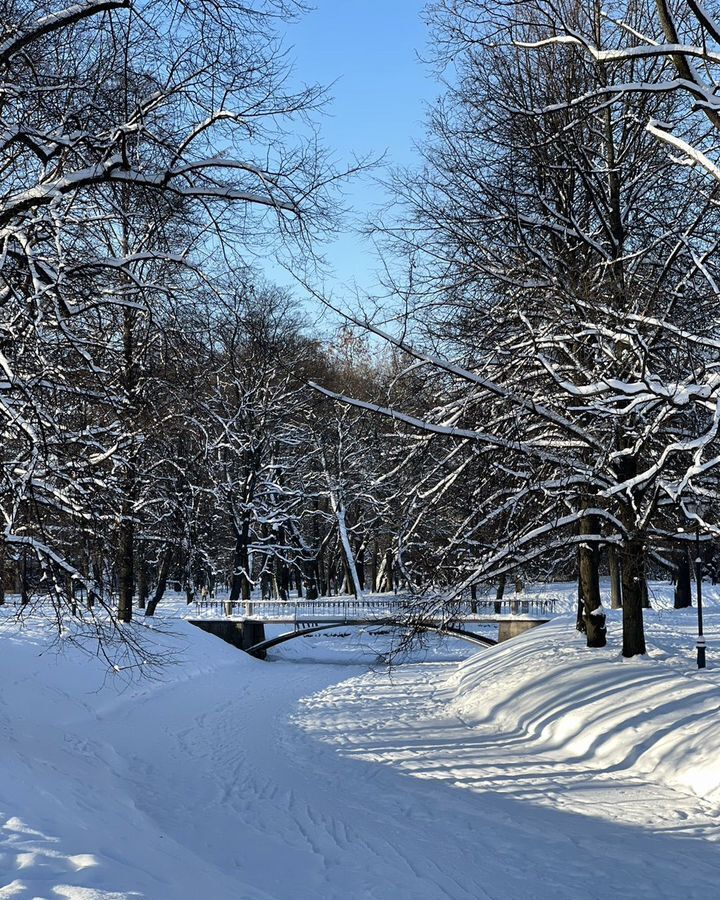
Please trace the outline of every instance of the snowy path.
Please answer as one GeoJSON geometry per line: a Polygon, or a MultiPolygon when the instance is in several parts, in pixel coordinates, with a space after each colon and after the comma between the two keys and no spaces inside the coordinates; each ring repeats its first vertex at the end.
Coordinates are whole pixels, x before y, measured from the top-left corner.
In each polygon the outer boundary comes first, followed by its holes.
{"type": "MultiPolygon", "coordinates": [[[[398,669],[392,677],[371,674],[347,680],[347,669],[276,662],[265,666],[244,686],[218,678],[210,691],[202,679],[161,692],[144,705],[143,716],[155,729],[139,726],[136,708],[114,717],[103,735],[130,764],[129,776],[135,779],[134,802],[165,836],[193,849],[202,860],[237,879],[231,893],[216,898],[245,897],[405,900],[508,900],[621,896],[631,883],[635,898],[677,898],[680,884],[686,897],[715,897],[720,881],[718,848],[706,840],[718,827],[696,798],[625,776],[610,774],[588,777],[588,769],[578,765],[560,768],[551,760],[525,754],[522,739],[469,728],[459,719],[442,715],[443,681],[452,666],[428,665],[398,669]],[[188,727],[175,732],[178,705],[186,711],[188,727]],[[323,679],[332,684],[314,696],[323,679]],[[207,710],[208,695],[215,697],[215,705],[207,710]]],[[[185,897],[180,889],[168,896],[185,897]]]]}
{"type": "MultiPolygon", "coordinates": [[[[300,721],[307,729],[335,745],[344,756],[391,766],[396,787],[398,770],[421,780],[420,792],[415,784],[405,786],[415,796],[422,791],[424,812],[430,827],[455,838],[467,877],[459,882],[478,896],[512,900],[524,898],[604,898],[612,896],[663,898],[719,896],[718,814],[697,798],[621,773],[595,773],[584,765],[558,765],[558,760],[536,753],[521,734],[497,734],[492,727],[469,727],[449,709],[453,693],[426,667],[398,670],[392,680],[365,677],[333,687],[304,703],[300,721]]],[[[465,895],[449,885],[446,893],[419,895],[458,898],[465,895]]]]}
{"type": "Polygon", "coordinates": [[[435,800],[392,772],[348,761],[289,722],[299,699],[312,694],[324,683],[348,678],[347,667],[280,664],[264,666],[259,678],[244,687],[230,682],[216,683],[212,690],[216,705],[207,710],[208,686],[201,680],[153,697],[142,713],[156,724],[150,743],[138,734],[136,709],[114,717],[103,733],[121,755],[133,761],[129,778],[135,778],[134,803],[157,824],[160,833],[183,841],[214,866],[237,877],[232,897],[315,898],[416,898],[477,898],[477,864],[465,860],[466,847],[452,848],[455,804],[447,805],[436,824],[435,800]],[[177,704],[182,704],[191,723],[185,730],[173,734],[177,704]]]}
{"type": "MultiPolygon", "coordinates": [[[[380,674],[349,665],[253,661],[198,631],[190,636],[195,669],[185,678],[122,695],[90,694],[78,705],[72,682],[46,696],[36,720],[18,724],[19,709],[4,717],[0,701],[0,733],[16,751],[0,790],[0,898],[91,900],[480,900],[604,900],[611,896],[646,900],[717,897],[720,889],[717,810],[695,797],[612,769],[594,774],[587,764],[564,762],[542,752],[520,732],[466,721],[454,699],[458,668],[452,663],[423,663],[380,674]],[[54,706],[64,723],[48,727],[54,706]]],[[[63,680],[41,660],[27,677],[63,680]]],[[[87,677],[79,666],[72,678],[87,677]]]]}

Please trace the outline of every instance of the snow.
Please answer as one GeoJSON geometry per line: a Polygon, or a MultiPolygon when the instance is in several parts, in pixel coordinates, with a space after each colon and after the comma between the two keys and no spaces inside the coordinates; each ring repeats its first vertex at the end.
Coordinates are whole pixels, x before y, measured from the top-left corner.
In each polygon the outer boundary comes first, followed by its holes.
{"type": "Polygon", "coordinates": [[[716,897],[720,868],[716,845],[720,795],[720,603],[708,584],[705,622],[711,668],[699,673],[694,666],[695,609],[671,611],[669,586],[652,585],[655,609],[647,614],[649,654],[640,660],[621,660],[619,612],[607,609],[609,647],[588,652],[573,627],[574,585],[552,585],[526,595],[564,597],[566,614],[505,644],[471,655],[466,644],[433,639],[409,661],[390,670],[376,664],[391,637],[365,629],[359,635],[306,637],[277,648],[267,663],[255,660],[170,614],[153,631],[163,651],[179,658],[151,680],[130,680],[64,641],[49,647],[49,631],[32,617],[20,632],[6,609],[0,622],[0,754],[0,898],[92,900],[261,900],[372,898],[376,900],[536,900],[620,897],[667,898],[716,897]]]}

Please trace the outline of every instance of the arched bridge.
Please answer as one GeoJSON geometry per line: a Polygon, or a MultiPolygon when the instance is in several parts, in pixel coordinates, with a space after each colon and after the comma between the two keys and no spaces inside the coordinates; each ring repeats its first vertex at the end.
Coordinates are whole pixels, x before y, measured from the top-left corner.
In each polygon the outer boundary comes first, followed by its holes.
{"type": "MultiPolygon", "coordinates": [[[[248,653],[259,658],[264,658],[267,650],[271,648],[296,638],[320,632],[348,626],[353,627],[374,626],[392,628],[404,628],[409,623],[391,619],[381,620],[375,619],[358,620],[350,622],[344,621],[310,625],[306,627],[295,629],[245,648],[248,653]]],[[[422,631],[428,631],[443,635],[455,637],[465,641],[483,646],[493,646],[498,642],[494,639],[451,625],[428,623],[415,626],[422,631]]]]}
{"type": "Polygon", "coordinates": [[[498,641],[503,641],[549,620],[557,601],[512,599],[508,601],[480,600],[422,609],[416,601],[392,596],[359,599],[329,598],[281,602],[257,601],[231,605],[226,601],[202,601],[196,605],[198,616],[190,619],[191,623],[260,658],[264,658],[268,649],[302,636],[347,626],[355,627],[370,626],[405,628],[410,627],[453,637],[482,646],[493,646],[497,641],[471,630],[466,626],[495,624],[499,626],[498,641]],[[271,638],[264,636],[267,624],[289,624],[293,629],[271,638]]]}

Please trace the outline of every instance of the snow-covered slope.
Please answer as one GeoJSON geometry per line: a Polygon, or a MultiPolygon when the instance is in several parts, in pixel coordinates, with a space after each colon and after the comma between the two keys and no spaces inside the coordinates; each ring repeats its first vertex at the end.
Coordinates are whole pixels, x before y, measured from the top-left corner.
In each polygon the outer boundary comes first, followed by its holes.
{"type": "MultiPolygon", "coordinates": [[[[456,692],[453,710],[474,727],[490,723],[505,734],[523,735],[528,749],[536,747],[561,763],[579,763],[600,770],[624,770],[696,793],[720,809],[720,680],[717,669],[697,672],[693,655],[695,610],[648,612],[649,656],[623,661],[618,652],[621,623],[619,611],[610,613],[610,645],[605,649],[588,652],[581,636],[573,634],[571,617],[562,618],[499,648],[491,655],[479,656],[463,664],[451,680],[456,692]],[[672,650],[684,649],[684,655],[670,655],[672,650]]],[[[713,631],[717,630],[717,615],[714,610],[709,620],[713,631]]]]}
{"type": "MultiPolygon", "coordinates": [[[[129,682],[120,674],[108,674],[103,664],[69,646],[48,649],[49,634],[41,627],[31,627],[18,634],[7,622],[0,637],[2,648],[0,706],[0,751],[3,760],[0,787],[0,898],[66,897],[81,900],[131,897],[204,897],[206,885],[223,884],[228,897],[232,896],[232,881],[208,866],[181,837],[162,833],[152,813],[144,811],[145,795],[152,785],[138,786],[138,773],[159,760],[148,759],[157,730],[179,727],[183,719],[183,689],[203,678],[237,672],[238,654],[225,645],[199,634],[160,637],[166,648],[183,651],[184,665],[174,667],[172,682],[129,682]],[[130,754],[112,732],[112,726],[119,722],[133,748],[130,754]],[[177,895],[169,889],[180,878],[177,895]]],[[[253,666],[253,660],[243,659],[245,666],[253,666]]]]}
{"type": "MultiPolygon", "coordinates": [[[[8,620],[0,627],[0,898],[89,900],[268,900],[480,900],[578,900],[631,895],[636,898],[714,897],[720,880],[716,841],[720,781],[717,671],[696,674],[692,654],[694,612],[659,610],[649,615],[651,653],[646,660],[625,662],[619,658],[618,620],[612,619],[608,650],[586,652],[566,617],[507,644],[459,661],[457,645],[435,646],[425,661],[387,671],[370,667],[384,638],[309,638],[278,649],[272,662],[258,662],[183,622],[164,622],[174,633],[157,635],[161,646],[182,660],[165,669],[160,680],[129,682],[68,645],[49,651],[42,629],[32,626],[20,633],[8,620]]],[[[707,613],[710,636],[720,631],[716,606],[707,613]]]]}

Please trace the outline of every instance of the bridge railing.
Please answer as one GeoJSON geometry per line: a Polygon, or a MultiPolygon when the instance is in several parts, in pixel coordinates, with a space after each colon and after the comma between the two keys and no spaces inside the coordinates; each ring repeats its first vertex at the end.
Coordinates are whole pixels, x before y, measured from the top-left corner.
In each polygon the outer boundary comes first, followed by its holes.
{"type": "Polygon", "coordinates": [[[414,598],[393,596],[386,597],[374,597],[359,599],[348,597],[291,600],[285,601],[252,600],[232,603],[228,600],[218,599],[197,600],[195,604],[196,613],[214,612],[220,615],[251,617],[264,620],[283,619],[321,620],[371,618],[398,618],[420,614],[442,617],[468,619],[475,617],[505,615],[546,616],[554,613],[558,602],[555,598],[527,599],[456,601],[443,605],[436,605],[414,598]]]}
{"type": "Polygon", "coordinates": [[[325,619],[366,616],[388,617],[407,612],[413,608],[412,602],[394,597],[386,599],[368,599],[358,600],[350,597],[329,599],[276,601],[256,600],[234,603],[224,600],[215,600],[197,601],[195,605],[198,611],[209,610],[234,615],[252,616],[260,618],[280,618],[284,619],[300,616],[306,618],[318,618],[325,619]]]}

